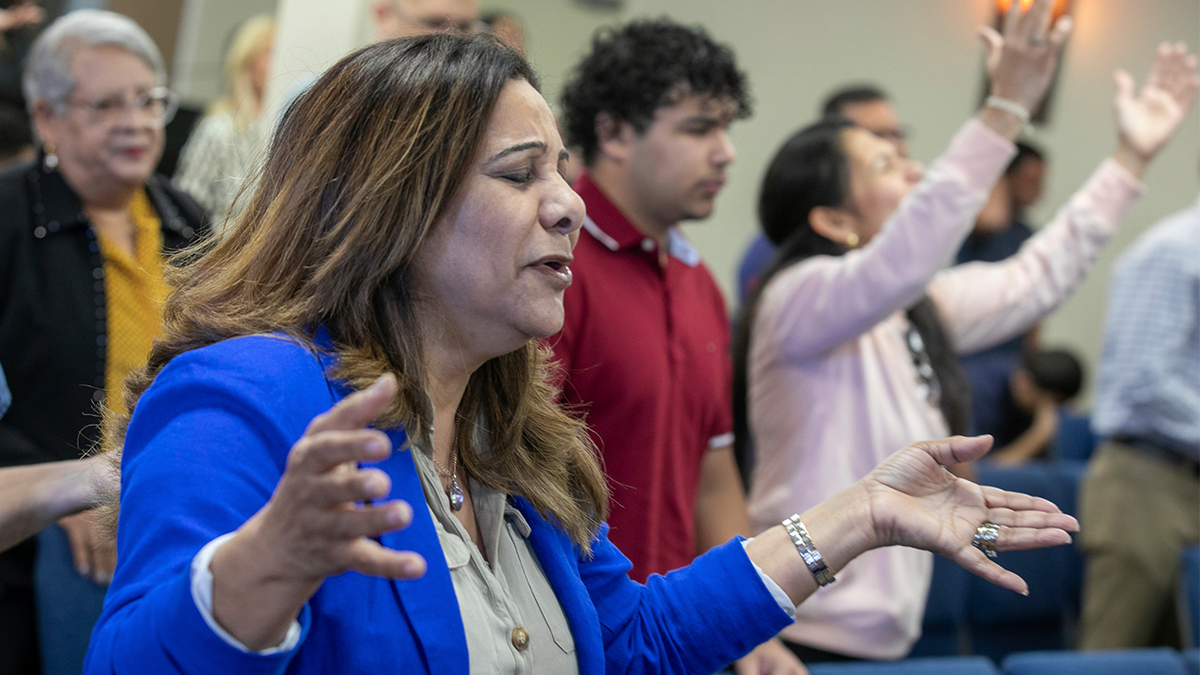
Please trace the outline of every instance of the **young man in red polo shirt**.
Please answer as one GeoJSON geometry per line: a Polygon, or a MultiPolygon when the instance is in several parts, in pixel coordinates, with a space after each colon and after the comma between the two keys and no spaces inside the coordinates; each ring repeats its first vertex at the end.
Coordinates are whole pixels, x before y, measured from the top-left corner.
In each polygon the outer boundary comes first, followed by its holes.
{"type": "MultiPolygon", "coordinates": [[[[732,448],[730,329],[722,295],[698,254],[676,227],[681,221],[709,217],[735,155],[727,130],[732,121],[751,114],[746,79],[727,48],[714,42],[702,31],[663,21],[640,21],[600,34],[563,92],[564,133],[581,149],[586,170],[574,187],[585,201],[588,216],[574,253],[572,286],[566,291],[564,330],[548,341],[564,367],[562,401],[585,416],[601,452],[612,490],[610,537],[633,562],[632,577],[639,580],[689,564],[695,555],[738,534],[752,535],[732,448]]],[[[737,664],[738,672],[805,673],[803,667],[778,641],[770,641],[737,664]]]]}

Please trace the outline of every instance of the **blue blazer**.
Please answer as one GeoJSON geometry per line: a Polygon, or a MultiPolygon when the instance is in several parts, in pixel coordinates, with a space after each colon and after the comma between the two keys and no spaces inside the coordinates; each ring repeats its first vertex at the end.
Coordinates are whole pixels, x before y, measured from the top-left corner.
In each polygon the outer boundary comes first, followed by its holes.
{"type": "MultiPolygon", "coordinates": [[[[378,466],[392,478],[392,497],[414,504],[414,521],[407,529],[382,536],[384,547],[418,552],[428,561],[428,573],[419,580],[390,580],[350,572],[327,579],[299,614],[303,639],[294,650],[265,656],[241,651],[223,641],[204,621],[191,596],[191,560],[208,541],[238,528],[267,502],[283,472],[287,455],[313,417],[327,410],[348,392],[342,384],[326,377],[332,357],[279,334],[232,339],[180,355],[164,368],[139,402],[129,428],[123,457],[117,569],[92,638],[84,672],[91,674],[248,673],[394,673],[467,674],[469,669],[466,641],[450,575],[422,490],[402,429],[387,430],[397,451],[378,466]]],[[[704,554],[690,567],[637,584],[625,576],[631,564],[608,540],[603,527],[587,557],[522,498],[512,498],[532,528],[529,540],[561,605],[573,635],[581,673],[712,673],[773,635],[791,621],[762,584],[738,541],[704,554]]]]}

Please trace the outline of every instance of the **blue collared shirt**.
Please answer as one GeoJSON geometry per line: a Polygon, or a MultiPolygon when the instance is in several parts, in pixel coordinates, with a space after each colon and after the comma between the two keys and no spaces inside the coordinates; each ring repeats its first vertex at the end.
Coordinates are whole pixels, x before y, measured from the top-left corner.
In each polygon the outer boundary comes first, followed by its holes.
{"type": "Polygon", "coordinates": [[[1138,239],[1115,265],[1093,415],[1093,431],[1099,436],[1133,436],[1157,443],[1193,458],[1200,458],[1200,200],[1192,206],[1161,221],[1138,239]]]}

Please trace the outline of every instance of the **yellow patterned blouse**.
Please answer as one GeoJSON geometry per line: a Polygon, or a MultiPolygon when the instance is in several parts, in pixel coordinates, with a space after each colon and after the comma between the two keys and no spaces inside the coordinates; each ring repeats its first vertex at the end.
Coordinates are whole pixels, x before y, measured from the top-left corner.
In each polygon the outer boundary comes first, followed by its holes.
{"type": "Polygon", "coordinates": [[[123,385],[126,375],[145,364],[153,339],[160,334],[163,306],[167,293],[167,286],[163,276],[164,258],[162,254],[163,242],[160,222],[145,191],[139,189],[130,205],[130,216],[135,226],[134,257],[111,239],[96,232],[103,259],[107,325],[105,388],[106,406],[117,412],[124,412],[123,385]]]}

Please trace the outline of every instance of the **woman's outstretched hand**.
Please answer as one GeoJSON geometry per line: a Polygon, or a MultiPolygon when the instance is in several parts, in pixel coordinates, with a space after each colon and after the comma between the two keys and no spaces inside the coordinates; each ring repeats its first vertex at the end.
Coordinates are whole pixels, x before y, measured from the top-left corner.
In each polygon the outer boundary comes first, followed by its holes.
{"type": "Polygon", "coordinates": [[[1135,92],[1136,86],[1134,79],[1127,71],[1119,70],[1114,73],[1117,90],[1115,105],[1117,115],[1119,146],[1114,158],[1133,173],[1140,178],[1149,162],[1167,142],[1186,116],[1200,89],[1200,77],[1197,73],[1197,56],[1188,53],[1186,45],[1181,42],[1173,45],[1165,43],[1160,45],[1145,84],[1140,91],[1135,92]]]}
{"type": "Polygon", "coordinates": [[[387,475],[378,469],[358,467],[360,462],[378,462],[391,454],[390,441],[384,433],[367,427],[387,409],[398,388],[394,378],[386,374],[365,390],[350,395],[310,423],[303,437],[292,447],[284,473],[269,501],[218,550],[211,564],[213,575],[213,616],[221,626],[249,648],[259,650],[279,644],[302,607],[326,578],[353,570],[364,574],[396,578],[417,578],[425,573],[425,562],[418,554],[387,549],[376,540],[381,534],[404,528],[411,522],[412,508],[403,501],[371,503],[388,495],[391,485],[387,475]]]}
{"type": "Polygon", "coordinates": [[[1002,20],[1001,33],[988,26],[980,27],[978,32],[987,49],[987,69],[991,84],[991,95],[1016,103],[1032,114],[1041,101],[1057,67],[1059,52],[1071,30],[1072,22],[1070,16],[1063,16],[1051,28],[1050,23],[1053,0],[1034,0],[1026,10],[1020,10],[1023,3],[1014,0],[1002,20]]]}
{"type": "Polygon", "coordinates": [[[1026,583],[1019,576],[1002,568],[972,544],[977,528],[985,522],[999,525],[995,546],[997,551],[1033,549],[1071,543],[1070,533],[1078,531],[1078,522],[1047,500],[976,484],[956,477],[942,466],[979,459],[991,446],[992,438],[984,437],[958,437],[915,443],[892,455],[858,483],[868,497],[870,520],[879,546],[900,545],[929,550],[953,560],[968,570],[995,584],[1023,594],[1029,592],[1026,583]]]}

